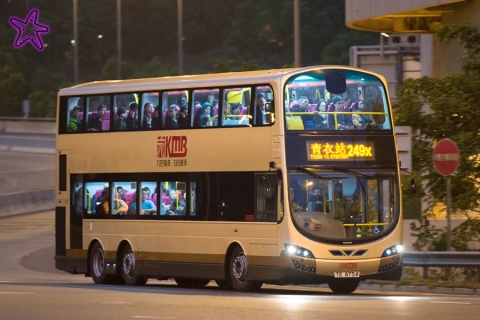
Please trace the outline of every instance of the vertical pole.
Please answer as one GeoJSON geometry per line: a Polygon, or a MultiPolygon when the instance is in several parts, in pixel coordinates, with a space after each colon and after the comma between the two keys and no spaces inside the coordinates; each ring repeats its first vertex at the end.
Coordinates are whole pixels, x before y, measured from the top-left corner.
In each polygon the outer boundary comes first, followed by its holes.
{"type": "Polygon", "coordinates": [[[384,58],[384,37],[382,33],[380,33],[380,54],[381,58],[384,58]]]}
{"type": "Polygon", "coordinates": [[[451,180],[450,176],[446,176],[446,205],[447,213],[446,217],[447,219],[447,251],[451,251],[451,180]]]}
{"type": "Polygon", "coordinates": [[[77,15],[77,0],[73,0],[73,8],[74,38],[74,84],[78,84],[79,79],[78,78],[78,30],[77,26],[78,22],[77,15]]]}
{"type": "Polygon", "coordinates": [[[178,31],[178,71],[179,75],[183,75],[183,4],[183,0],[177,0],[177,15],[178,15],[177,19],[178,27],[177,25],[178,31]]]}
{"type": "Polygon", "coordinates": [[[301,67],[301,39],[300,6],[300,0],[294,0],[294,66],[298,68],[299,67],[301,67]]]}
{"type": "Polygon", "coordinates": [[[121,69],[122,55],[121,48],[122,50],[121,35],[121,0],[117,0],[117,51],[117,75],[118,79],[121,79],[121,69]]]}

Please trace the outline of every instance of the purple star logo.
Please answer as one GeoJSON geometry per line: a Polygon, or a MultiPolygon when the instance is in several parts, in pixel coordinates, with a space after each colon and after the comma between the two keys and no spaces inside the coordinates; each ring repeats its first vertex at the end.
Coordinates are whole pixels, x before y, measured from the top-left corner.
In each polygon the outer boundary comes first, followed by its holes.
{"type": "Polygon", "coordinates": [[[16,17],[10,17],[9,22],[13,28],[17,29],[17,36],[14,42],[15,48],[20,48],[24,46],[27,42],[31,42],[31,43],[36,49],[40,51],[44,49],[44,45],[40,36],[40,33],[49,33],[49,27],[38,23],[38,18],[39,14],[37,9],[32,9],[29,13],[25,20],[20,19],[16,17]]]}

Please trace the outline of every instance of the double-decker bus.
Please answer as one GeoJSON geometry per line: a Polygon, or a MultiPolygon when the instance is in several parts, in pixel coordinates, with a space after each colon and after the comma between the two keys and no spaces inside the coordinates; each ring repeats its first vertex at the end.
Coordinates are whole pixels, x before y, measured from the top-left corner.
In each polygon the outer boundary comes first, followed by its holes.
{"type": "Polygon", "coordinates": [[[239,291],[256,291],[264,284],[327,284],[334,293],[352,293],[363,279],[398,280],[402,273],[401,200],[396,142],[386,81],[381,75],[354,68],[335,66],[317,66],[303,68],[85,83],[60,90],[58,97],[56,156],[56,269],[91,276],[95,283],[124,283],[128,285],[143,285],[149,280],[173,279],[182,287],[201,287],[213,280],[222,288],[234,288],[239,291]]]}

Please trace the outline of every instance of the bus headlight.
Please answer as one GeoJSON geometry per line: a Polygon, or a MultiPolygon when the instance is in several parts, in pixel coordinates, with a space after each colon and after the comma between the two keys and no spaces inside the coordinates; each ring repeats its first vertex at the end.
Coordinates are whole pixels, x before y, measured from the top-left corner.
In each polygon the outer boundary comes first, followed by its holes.
{"type": "Polygon", "coordinates": [[[382,255],[382,257],[386,257],[394,255],[399,253],[403,251],[403,246],[400,244],[396,244],[398,245],[395,245],[386,249],[385,250],[382,255]]]}
{"type": "Polygon", "coordinates": [[[285,248],[286,250],[291,256],[295,256],[307,258],[314,258],[314,256],[311,251],[302,247],[294,245],[289,244],[285,244],[285,248]]]}

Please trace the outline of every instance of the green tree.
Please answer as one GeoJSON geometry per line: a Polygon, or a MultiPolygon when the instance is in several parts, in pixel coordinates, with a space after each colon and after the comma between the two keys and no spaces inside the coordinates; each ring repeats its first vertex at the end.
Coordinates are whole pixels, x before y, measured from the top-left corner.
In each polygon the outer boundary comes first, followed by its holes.
{"type": "Polygon", "coordinates": [[[480,146],[478,117],[480,117],[477,104],[480,99],[480,35],[478,28],[461,25],[445,25],[440,27],[436,36],[439,41],[446,42],[458,38],[466,53],[462,59],[462,72],[441,78],[432,78],[424,77],[417,79],[407,79],[397,92],[399,99],[399,108],[395,111],[396,124],[411,126],[417,134],[413,140],[413,166],[418,172],[422,172],[421,177],[429,191],[426,196],[431,207],[437,202],[445,202],[446,195],[445,184],[445,177],[437,173],[434,169],[432,161],[432,152],[436,141],[446,138],[450,138],[457,143],[461,154],[461,161],[456,175],[451,178],[452,186],[452,211],[479,211],[480,199],[479,185],[480,177],[480,146]]]}

